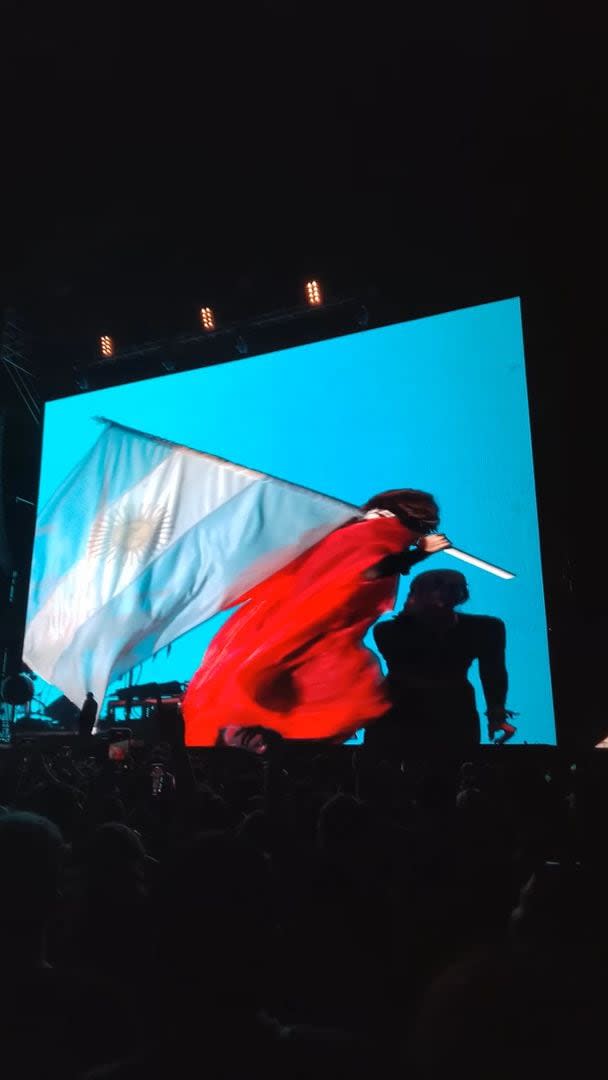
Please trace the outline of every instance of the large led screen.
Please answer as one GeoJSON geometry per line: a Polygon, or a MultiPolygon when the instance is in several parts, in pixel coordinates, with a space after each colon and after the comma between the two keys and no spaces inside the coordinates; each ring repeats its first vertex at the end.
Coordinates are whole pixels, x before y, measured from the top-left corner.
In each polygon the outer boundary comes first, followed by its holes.
{"type": "MultiPolygon", "coordinates": [[[[471,597],[462,611],[494,616],[504,621],[507,639],[508,707],[518,712],[516,742],[554,744],[555,736],[520,306],[518,298],[497,302],[217,365],[68,397],[46,405],[35,547],[28,616],[30,626],[58,580],[40,584],[42,532],[51,528],[44,508],[52,507],[67,478],[82,465],[100,437],[99,417],[221,458],[349,504],[362,505],[376,492],[403,487],[420,488],[435,495],[441,510],[441,529],[456,546],[515,573],[508,581],[440,552],[401,579],[396,608],[402,607],[413,576],[431,568],[458,569],[465,573],[471,597]]],[[[133,670],[131,681],[188,684],[227,614],[223,611],[179,636],[133,670]]],[[[67,575],[82,521],[58,512],[52,527],[63,531],[65,561],[55,576],[67,575]]],[[[61,687],[38,678],[35,695],[46,705],[63,692],[61,687]]],[[[470,671],[480,713],[486,710],[477,669],[470,671]]],[[[99,497],[107,500],[112,478],[98,478],[99,497]]],[[[107,688],[106,702],[128,678],[124,674],[107,688]]],[[[374,649],[371,631],[365,641],[374,649]]],[[[290,521],[281,523],[287,536],[290,521]]]]}

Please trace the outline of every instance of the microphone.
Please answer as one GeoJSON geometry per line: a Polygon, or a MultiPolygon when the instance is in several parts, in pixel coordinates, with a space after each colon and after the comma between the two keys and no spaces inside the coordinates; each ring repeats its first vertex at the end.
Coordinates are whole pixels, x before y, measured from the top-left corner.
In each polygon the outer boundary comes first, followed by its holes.
{"type": "Polygon", "coordinates": [[[446,548],[442,549],[442,553],[446,554],[477,567],[478,568],[506,580],[515,578],[515,574],[461,550],[451,546],[446,548]]]}

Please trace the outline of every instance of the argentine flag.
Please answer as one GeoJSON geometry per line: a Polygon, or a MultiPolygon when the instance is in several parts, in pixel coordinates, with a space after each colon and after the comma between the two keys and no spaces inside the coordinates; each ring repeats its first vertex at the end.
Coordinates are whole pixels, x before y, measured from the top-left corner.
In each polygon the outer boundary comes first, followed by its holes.
{"type": "Polygon", "coordinates": [[[23,658],[33,671],[62,691],[75,705],[81,706],[89,690],[102,703],[109,684],[221,610],[231,607],[244,593],[350,519],[361,515],[359,509],[318,493],[189,448],[102,419],[103,430],[93,447],[64,481],[37,517],[23,658]]]}

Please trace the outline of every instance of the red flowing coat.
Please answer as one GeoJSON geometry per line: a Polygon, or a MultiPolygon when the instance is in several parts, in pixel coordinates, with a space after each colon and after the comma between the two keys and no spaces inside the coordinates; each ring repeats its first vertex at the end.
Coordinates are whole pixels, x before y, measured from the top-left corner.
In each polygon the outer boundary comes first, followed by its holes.
{"type": "Polygon", "coordinates": [[[389,708],[377,655],[363,645],[363,637],[379,616],[395,606],[397,576],[366,579],[367,572],[388,555],[401,553],[416,537],[393,516],[369,518],[340,528],[246,594],[209,645],[201,665],[189,685],[183,705],[187,746],[215,745],[221,730],[229,725],[269,727],[287,738],[306,739],[332,738],[341,741],[389,708]]]}

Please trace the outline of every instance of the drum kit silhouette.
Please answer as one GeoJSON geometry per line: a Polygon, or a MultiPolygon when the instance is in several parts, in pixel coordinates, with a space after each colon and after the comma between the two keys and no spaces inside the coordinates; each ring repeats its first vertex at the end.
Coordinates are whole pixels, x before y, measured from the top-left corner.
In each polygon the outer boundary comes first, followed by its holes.
{"type": "Polygon", "coordinates": [[[61,728],[61,720],[48,711],[49,707],[41,697],[36,696],[37,684],[43,681],[32,672],[6,676],[0,689],[0,709],[3,733],[9,733],[13,730],[51,731],[61,728]]]}

